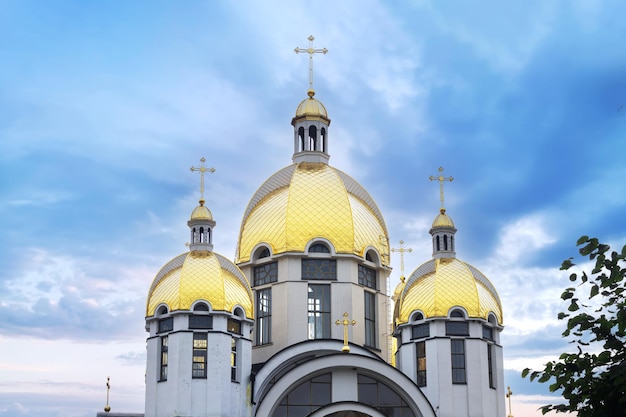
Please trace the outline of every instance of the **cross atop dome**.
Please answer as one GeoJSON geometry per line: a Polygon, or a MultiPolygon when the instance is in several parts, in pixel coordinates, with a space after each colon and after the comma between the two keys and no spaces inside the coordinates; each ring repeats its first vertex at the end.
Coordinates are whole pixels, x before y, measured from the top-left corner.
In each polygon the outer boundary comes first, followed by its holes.
{"type": "Polygon", "coordinates": [[[440,199],[441,205],[440,212],[445,215],[444,196],[444,182],[447,181],[452,182],[454,178],[450,176],[446,178],[443,174],[444,168],[440,166],[438,170],[440,175],[436,176],[430,176],[429,178],[431,181],[436,180],[438,180],[440,184],[440,199]]]}
{"type": "Polygon", "coordinates": [[[309,86],[308,95],[312,98],[315,94],[313,86],[313,55],[317,53],[318,54],[320,53],[325,55],[329,51],[325,48],[314,48],[313,44],[314,38],[311,34],[308,38],[309,42],[309,48],[302,48],[296,47],[293,51],[297,54],[301,53],[305,53],[309,54],[309,86]]]}

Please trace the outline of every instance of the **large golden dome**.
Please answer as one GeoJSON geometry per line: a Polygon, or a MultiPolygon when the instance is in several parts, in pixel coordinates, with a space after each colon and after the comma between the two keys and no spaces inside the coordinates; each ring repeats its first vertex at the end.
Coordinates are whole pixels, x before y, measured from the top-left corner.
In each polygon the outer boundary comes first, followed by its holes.
{"type": "Polygon", "coordinates": [[[364,188],[348,175],[322,162],[304,162],[288,166],[271,176],[256,192],[247,206],[243,218],[237,248],[236,263],[248,262],[251,258],[253,249],[262,242],[270,246],[273,254],[289,252],[304,252],[307,243],[316,238],[324,238],[331,242],[337,253],[352,254],[363,256],[367,248],[375,248],[381,256],[383,265],[389,265],[388,255],[387,230],[381,213],[374,201],[364,188]]]}
{"type": "Polygon", "coordinates": [[[146,316],[153,316],[157,307],[161,304],[166,304],[170,312],[180,310],[189,310],[194,302],[198,300],[204,300],[209,302],[213,311],[223,311],[232,313],[235,307],[240,306],[244,311],[247,318],[254,319],[253,310],[252,293],[247,280],[241,270],[225,257],[210,251],[192,251],[178,256],[167,263],[156,276],[149,291],[146,309],[146,316]]]}
{"type": "Polygon", "coordinates": [[[426,318],[439,317],[446,317],[450,309],[454,307],[461,307],[466,310],[470,318],[481,318],[487,320],[490,312],[496,315],[498,323],[502,324],[502,309],[499,297],[493,285],[481,272],[472,266],[453,257],[429,260],[414,271],[408,279],[396,303],[400,303],[394,313],[394,322],[397,326],[408,322],[412,313],[417,310],[421,311],[426,318]]]}

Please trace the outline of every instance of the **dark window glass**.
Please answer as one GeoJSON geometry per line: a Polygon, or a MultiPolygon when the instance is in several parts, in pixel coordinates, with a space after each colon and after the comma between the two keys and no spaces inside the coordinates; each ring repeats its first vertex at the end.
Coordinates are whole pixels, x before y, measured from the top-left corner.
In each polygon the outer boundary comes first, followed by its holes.
{"type": "Polygon", "coordinates": [[[271,317],[272,313],[271,300],[271,288],[256,291],[256,336],[255,345],[262,345],[271,343],[271,317]]]}
{"type": "Polygon", "coordinates": [[[331,323],[330,316],[330,285],[322,285],[312,284],[308,286],[308,339],[330,338],[330,327],[331,323]]]}
{"type": "Polygon", "coordinates": [[[193,311],[209,311],[209,308],[207,304],[203,303],[197,303],[194,307],[193,311]]]}
{"type": "Polygon", "coordinates": [[[317,243],[310,246],[308,253],[330,253],[330,251],[328,247],[326,245],[317,243]]]}
{"type": "Polygon", "coordinates": [[[495,385],[493,369],[493,345],[489,344],[487,346],[487,357],[488,375],[489,387],[495,389],[495,385]]]}
{"type": "Polygon", "coordinates": [[[412,328],[412,339],[418,339],[428,337],[430,336],[429,331],[429,323],[424,323],[422,324],[414,325],[412,328]]]}
{"type": "Polygon", "coordinates": [[[465,318],[465,317],[462,311],[457,309],[455,309],[450,313],[450,317],[455,318],[465,318]]]}
{"type": "Polygon", "coordinates": [[[259,265],[254,267],[254,277],[253,281],[255,286],[271,283],[277,281],[277,270],[278,262],[272,262],[267,264],[259,265]]]}
{"type": "Polygon", "coordinates": [[[416,348],[417,370],[417,384],[420,388],[427,385],[426,362],[426,349],[425,342],[416,342],[416,348]]]}
{"type": "Polygon", "coordinates": [[[414,313],[414,314],[411,321],[419,321],[424,319],[424,317],[422,313],[418,312],[416,313],[414,313]]]}
{"type": "Polygon", "coordinates": [[[363,265],[358,265],[358,282],[360,285],[364,285],[375,290],[379,289],[378,288],[377,283],[377,271],[371,268],[369,268],[363,265]]]}
{"type": "Polygon", "coordinates": [[[365,345],[367,346],[377,348],[376,317],[376,294],[365,291],[364,294],[364,303],[365,309],[364,313],[365,325],[365,345]]]}
{"type": "Polygon", "coordinates": [[[493,332],[493,328],[492,328],[488,326],[483,326],[482,328],[483,338],[492,341],[494,341],[493,332]]]}
{"type": "Polygon", "coordinates": [[[306,417],[312,412],[331,402],[332,383],[330,374],[325,374],[310,379],[302,383],[293,389],[284,396],[274,416],[297,417],[306,417]]]}
{"type": "Polygon", "coordinates": [[[189,318],[189,329],[212,329],[213,325],[213,317],[208,315],[190,315],[189,318]]]}
{"type": "Polygon", "coordinates": [[[263,258],[270,257],[270,252],[268,248],[264,248],[258,255],[257,258],[259,259],[263,258]]]}
{"type": "Polygon", "coordinates": [[[192,372],[192,378],[206,378],[207,374],[207,333],[193,333],[193,349],[192,372]]]}
{"type": "Polygon", "coordinates": [[[366,260],[370,262],[375,262],[373,257],[371,251],[368,251],[366,254],[366,260]]]}
{"type": "Polygon", "coordinates": [[[239,334],[240,336],[241,332],[241,322],[237,320],[233,319],[228,319],[227,324],[227,330],[232,333],[239,334]]]}
{"type": "Polygon", "coordinates": [[[159,340],[161,341],[160,350],[160,370],[159,381],[167,381],[168,357],[168,336],[164,336],[159,340]]]}
{"type": "Polygon", "coordinates": [[[465,348],[465,343],[463,339],[451,339],[451,357],[452,379],[452,383],[457,384],[465,384],[466,382],[465,348]]]}
{"type": "Polygon", "coordinates": [[[173,317],[169,317],[158,321],[158,333],[166,332],[174,330],[173,329],[173,317]]]}
{"type": "Polygon", "coordinates": [[[400,395],[387,385],[370,377],[364,375],[358,374],[357,378],[358,386],[358,402],[367,404],[379,410],[384,415],[402,417],[415,417],[415,415],[410,409],[407,403],[400,396],[400,395]]]}
{"type": "Polygon", "coordinates": [[[446,324],[446,335],[463,336],[469,336],[469,328],[467,322],[453,321],[447,321],[446,324]]]}
{"type": "Polygon", "coordinates": [[[336,260],[332,259],[302,259],[302,280],[336,280],[336,260]]]}

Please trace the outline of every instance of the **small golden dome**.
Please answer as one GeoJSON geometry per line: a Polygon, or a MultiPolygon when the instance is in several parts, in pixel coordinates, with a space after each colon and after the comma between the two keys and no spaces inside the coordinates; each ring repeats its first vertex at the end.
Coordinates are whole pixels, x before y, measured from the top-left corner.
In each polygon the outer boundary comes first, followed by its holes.
{"type": "Polygon", "coordinates": [[[322,162],[303,162],[288,166],[271,176],[255,193],[244,213],[237,248],[236,263],[248,262],[256,245],[263,242],[269,244],[274,254],[289,252],[304,252],[307,243],[316,238],[323,238],[330,241],[337,253],[352,254],[363,256],[368,247],[375,248],[383,260],[383,265],[388,265],[389,246],[386,240],[380,238],[388,235],[385,223],[381,213],[375,202],[363,187],[346,174],[322,162]]]}
{"type": "Polygon", "coordinates": [[[443,207],[441,210],[440,208],[440,213],[434,220],[432,224],[432,228],[441,227],[450,227],[455,228],[454,223],[450,217],[446,214],[446,211],[443,207]]]}
{"type": "Polygon", "coordinates": [[[231,313],[236,306],[241,306],[247,318],[254,319],[253,310],[252,293],[248,282],[241,270],[229,260],[221,255],[208,251],[192,251],[178,256],[170,261],[159,271],[152,284],[149,291],[146,308],[146,316],[153,316],[157,307],[161,304],[166,304],[170,311],[189,310],[194,302],[198,300],[205,300],[210,303],[213,311],[223,311],[231,313]]]}
{"type": "Polygon", "coordinates": [[[309,98],[305,99],[298,105],[294,119],[297,119],[303,117],[310,117],[315,118],[320,117],[328,120],[328,116],[327,111],[324,105],[317,99],[313,98],[315,93],[312,89],[308,91],[309,98]]]}
{"type": "Polygon", "coordinates": [[[397,325],[407,323],[412,313],[417,310],[423,312],[425,318],[440,317],[446,317],[450,309],[457,306],[465,309],[470,317],[483,319],[487,320],[490,312],[496,315],[498,323],[502,325],[502,309],[499,297],[493,285],[481,272],[472,266],[455,258],[441,258],[428,261],[416,269],[408,279],[399,299],[399,311],[394,311],[394,321],[397,325]]]}
{"type": "Polygon", "coordinates": [[[213,217],[211,211],[205,206],[204,205],[205,201],[200,199],[199,203],[199,207],[198,205],[193,211],[191,215],[190,220],[213,220],[213,217]]]}

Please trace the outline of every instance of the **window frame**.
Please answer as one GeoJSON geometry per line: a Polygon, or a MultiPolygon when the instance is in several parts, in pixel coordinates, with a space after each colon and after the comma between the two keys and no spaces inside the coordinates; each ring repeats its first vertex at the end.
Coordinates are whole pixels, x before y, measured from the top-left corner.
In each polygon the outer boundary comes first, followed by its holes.
{"type": "Polygon", "coordinates": [[[375,269],[359,263],[358,268],[358,284],[372,289],[378,291],[379,288],[378,283],[378,271],[375,269]]]}
{"type": "Polygon", "coordinates": [[[376,328],[377,326],[377,298],[375,293],[368,291],[364,291],[364,345],[371,348],[378,349],[378,337],[376,328]]]}
{"type": "Polygon", "coordinates": [[[463,384],[467,384],[467,375],[466,352],[465,339],[452,338],[450,339],[451,365],[451,373],[452,383],[461,385],[463,384]]]}
{"type": "Polygon", "coordinates": [[[258,286],[272,283],[277,282],[278,274],[278,261],[273,261],[260,264],[253,267],[253,286],[258,286]],[[259,275],[263,274],[262,279],[259,275]]]}
{"type": "Polygon", "coordinates": [[[330,284],[308,284],[307,289],[307,336],[309,340],[322,339],[327,339],[331,337],[331,292],[330,284]],[[311,295],[317,295],[317,298],[312,298],[311,295]]]}
{"type": "Polygon", "coordinates": [[[301,280],[309,280],[318,281],[320,280],[337,281],[337,264],[336,259],[326,258],[303,258],[301,261],[301,280]],[[327,268],[327,272],[323,270],[327,268]]]}
{"type": "Polygon", "coordinates": [[[169,353],[168,355],[169,350],[168,346],[169,340],[167,335],[160,337],[160,344],[159,349],[160,353],[159,357],[160,357],[159,377],[158,382],[167,381],[168,371],[168,359],[169,353]]]}
{"type": "Polygon", "coordinates": [[[255,289],[256,295],[255,303],[256,308],[255,327],[255,345],[260,346],[270,344],[272,343],[272,293],[271,288],[255,289]],[[266,305],[262,304],[262,301],[265,301],[266,305]]]}
{"type": "Polygon", "coordinates": [[[193,332],[192,351],[192,379],[207,379],[208,339],[208,334],[203,332],[193,332]]]}
{"type": "Polygon", "coordinates": [[[427,373],[426,350],[426,341],[420,341],[415,343],[416,349],[416,383],[418,387],[423,387],[427,385],[427,373]]]}

